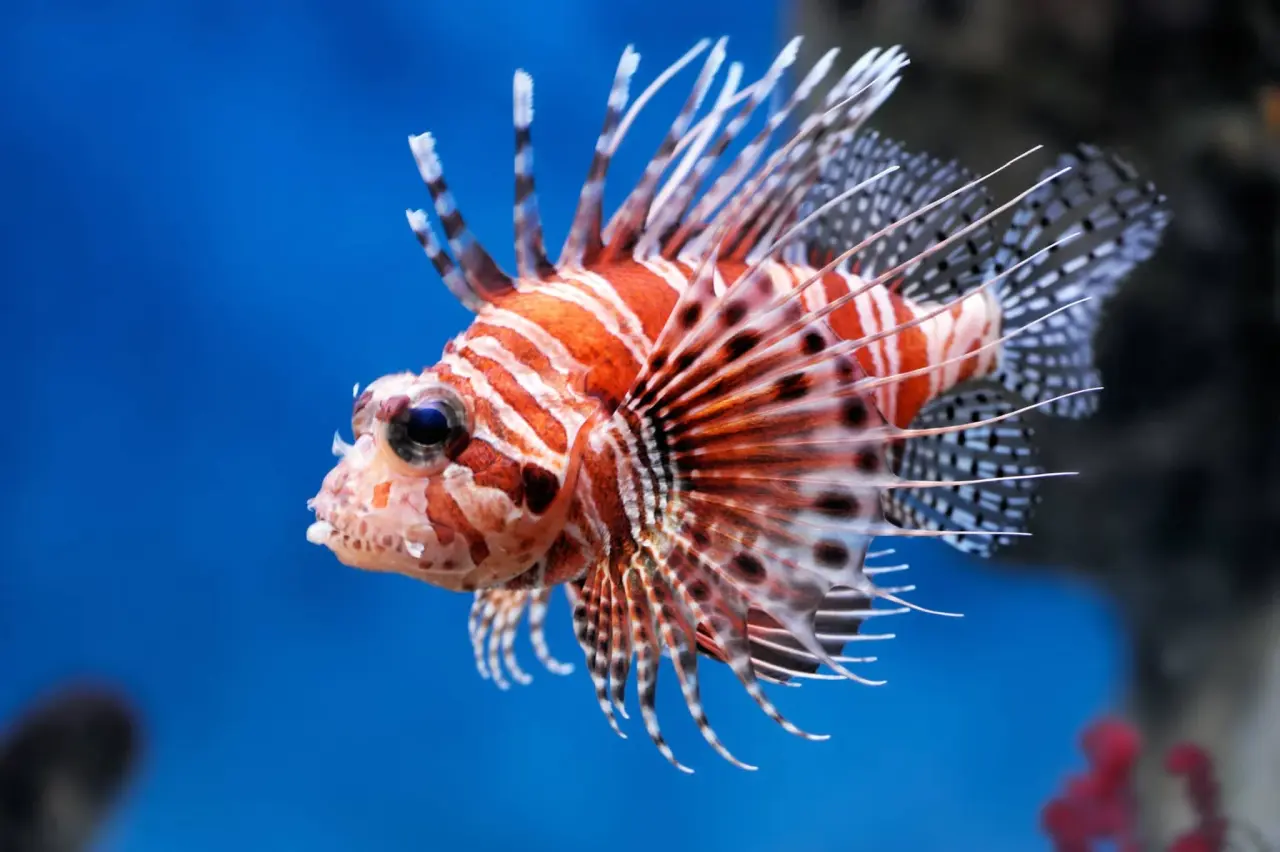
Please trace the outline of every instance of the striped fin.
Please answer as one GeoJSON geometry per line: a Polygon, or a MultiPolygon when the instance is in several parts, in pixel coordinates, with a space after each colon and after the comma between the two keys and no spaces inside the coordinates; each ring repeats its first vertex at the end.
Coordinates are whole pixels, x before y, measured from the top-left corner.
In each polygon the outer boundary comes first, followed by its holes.
{"type": "MultiPolygon", "coordinates": [[[[843,678],[874,684],[847,668],[866,659],[838,656],[880,600],[906,609],[922,609],[899,596],[909,589],[876,585],[864,562],[872,536],[944,537],[1025,535],[1021,530],[902,527],[884,516],[885,494],[894,489],[948,488],[947,481],[902,481],[890,470],[889,449],[900,442],[980,430],[1014,420],[1041,403],[975,421],[900,430],[885,421],[870,396],[876,388],[946,367],[950,361],[880,378],[865,375],[852,353],[871,338],[845,342],[825,322],[839,298],[814,311],[805,307],[800,288],[783,287],[761,268],[809,223],[802,221],[770,243],[757,263],[728,285],[719,280],[718,249],[742,225],[740,219],[726,221],[691,284],[682,293],[636,382],[597,435],[615,458],[603,462],[631,472],[631,494],[645,494],[628,513],[629,531],[615,551],[620,559],[588,569],[579,619],[598,626],[580,630],[580,642],[595,665],[614,656],[601,614],[625,594],[641,710],[650,737],[669,761],[680,768],[657,723],[654,698],[657,650],[664,646],[673,658],[687,707],[707,742],[725,754],[701,707],[692,655],[697,648],[725,661],[760,708],[794,734],[817,739],[792,725],[764,695],[761,684],[821,675],[820,666],[843,678]]],[[[898,265],[903,268],[926,261],[1033,192],[1036,186],[898,265]]],[[[872,234],[872,241],[929,214],[966,189],[962,187],[872,234]]],[[[922,321],[917,317],[871,337],[891,335],[922,321]]],[[[1028,258],[982,286],[992,286],[1032,261],[1028,258]]],[[[982,346],[1003,346],[1025,327],[982,346]]],[[[597,696],[605,708],[602,670],[597,670],[597,696]]]]}
{"type": "Polygon", "coordinates": [[[743,197],[751,199],[740,215],[745,221],[729,245],[733,257],[755,262],[778,231],[792,222],[807,190],[819,177],[821,165],[831,152],[845,144],[895,89],[900,79],[897,74],[906,64],[905,59],[895,48],[877,55],[856,73],[847,74],[828,98],[835,103],[805,119],[791,149],[767,178],[759,190],[743,197]]]}
{"type": "MultiPolygon", "coordinates": [[[[839,680],[840,676],[818,672],[822,664],[777,622],[760,611],[752,609],[749,613],[747,624],[748,644],[752,666],[762,680],[779,685],[798,686],[801,680],[839,680]]],[[[849,589],[833,588],[824,598],[814,617],[815,632],[824,649],[842,663],[875,661],[875,657],[840,657],[848,643],[880,641],[894,638],[894,634],[861,632],[867,622],[883,616],[909,612],[907,607],[875,607],[875,601],[864,594],[849,589]]],[[[722,662],[726,657],[708,631],[700,625],[698,635],[700,651],[722,662]]],[[[907,564],[884,566],[864,566],[864,572],[869,576],[906,570],[907,564]]],[[[866,562],[892,554],[892,549],[867,554],[866,562]]],[[[913,591],[915,587],[904,586],[885,590],[895,594],[913,591]]]]}
{"type": "MultiPolygon", "coordinates": [[[[449,288],[468,307],[474,310],[515,290],[513,281],[497,264],[471,233],[446,183],[441,163],[435,151],[435,141],[429,132],[409,137],[409,144],[422,178],[433,200],[436,213],[442,223],[449,246],[458,259],[459,274],[451,277],[441,272],[449,288]]],[[[438,270],[442,268],[440,258],[445,255],[431,236],[424,211],[413,211],[408,214],[410,223],[418,239],[438,270]]]]}
{"type": "MultiPolygon", "coordinates": [[[[901,480],[882,495],[886,518],[905,528],[943,531],[981,529],[995,533],[1027,530],[1038,495],[1035,487],[1045,470],[1040,466],[1031,428],[1023,415],[1013,413],[1024,403],[994,380],[969,381],[923,406],[910,428],[927,434],[905,441],[898,450],[897,473],[901,480]],[[996,423],[963,430],[929,434],[934,427],[950,427],[1006,415],[996,423]],[[949,484],[937,487],[941,480],[949,484]]],[[[986,557],[1012,541],[1008,535],[987,536],[942,536],[944,541],[962,551],[986,557]]]]}
{"type": "Polygon", "coordinates": [[[618,130],[629,95],[630,82],[638,66],[639,56],[629,45],[624,51],[618,65],[608,98],[604,123],[596,143],[594,155],[558,262],[559,266],[580,267],[590,263],[601,249],[600,229],[603,216],[602,209],[604,184],[613,151],[615,134],[618,130]]]}
{"type": "MultiPolygon", "coordinates": [[[[831,49],[819,60],[785,101],[767,119],[764,127],[743,149],[687,215],[683,215],[675,232],[663,242],[662,254],[669,258],[681,255],[691,236],[704,232],[712,214],[721,208],[756,165],[778,129],[826,75],[838,54],[838,49],[831,49]]],[[[726,125],[722,138],[713,149],[718,157],[736,136],[767,95],[778,91],[777,86],[783,72],[793,63],[801,41],[797,38],[787,45],[758,87],[758,97],[750,98],[737,116],[726,125]]],[[[700,171],[695,170],[699,183],[714,161],[702,163],[700,171]]],[[[691,195],[698,187],[691,187],[691,195]]]]}
{"type": "Polygon", "coordinates": [[[895,88],[906,57],[896,48],[869,51],[845,73],[821,110],[804,118],[799,132],[786,147],[771,156],[756,170],[765,150],[789,115],[804,103],[831,68],[838,50],[829,51],[809,72],[755,138],[744,147],[701,199],[693,201],[707,174],[757,109],[776,89],[783,73],[795,60],[800,39],[789,42],[760,81],[735,93],[741,68],[731,64],[728,79],[710,114],[697,122],[692,121],[725,57],[725,38],[713,47],[688,97],[634,188],[600,233],[602,189],[610,160],[632,121],[655,91],[709,46],[705,39],[660,75],[620,119],[637,56],[629,49],[623,54],[610,95],[605,120],[560,263],[570,266],[609,262],[627,252],[640,262],[657,256],[700,259],[709,249],[709,234],[728,221],[736,222],[722,259],[757,258],[769,241],[794,220],[809,187],[818,179],[823,158],[850,139],[895,88]],[[731,108],[741,101],[743,106],[721,127],[731,108]],[[671,168],[677,153],[683,149],[687,155],[671,168]]]}
{"type": "MultiPolygon", "coordinates": [[[[1014,219],[987,274],[998,274],[1070,231],[1081,235],[1054,254],[1043,254],[1008,277],[996,289],[1005,324],[1027,324],[1062,311],[1031,334],[1010,342],[1002,349],[998,379],[1019,396],[1034,402],[1099,383],[1092,343],[1105,301],[1137,265],[1153,255],[1171,218],[1164,196],[1126,162],[1093,146],[1080,145],[1075,153],[1062,155],[1058,163],[1059,175],[1046,182],[1015,211],[1014,219]]],[[[1047,413],[1066,418],[1087,417],[1098,408],[1096,395],[1068,397],[1047,407],[1047,413]]]]}
{"type": "Polygon", "coordinates": [[[518,684],[527,685],[533,679],[519,664],[514,647],[518,628],[527,610],[530,638],[537,660],[551,673],[561,675],[571,673],[573,667],[556,659],[551,653],[545,637],[545,619],[552,588],[509,589],[500,587],[475,593],[468,627],[477,669],[482,678],[491,679],[498,688],[505,690],[509,686],[507,675],[518,684]]]}
{"type": "Polygon", "coordinates": [[[513,121],[515,132],[515,191],[514,212],[515,244],[518,276],[522,278],[537,278],[549,276],[555,270],[545,252],[543,230],[535,190],[533,150],[530,128],[533,120],[533,79],[526,71],[518,70],[513,77],[513,121]]]}
{"type": "Polygon", "coordinates": [[[615,257],[623,250],[633,245],[646,220],[661,177],[708,91],[714,78],[725,58],[727,38],[721,38],[712,49],[690,94],[640,179],[609,224],[604,234],[607,245],[602,258],[605,262],[615,257]]]}
{"type": "MultiPolygon", "coordinates": [[[[811,223],[803,237],[808,263],[820,267],[838,253],[961,186],[970,187],[906,225],[890,238],[879,240],[858,256],[858,273],[865,277],[900,265],[903,261],[920,255],[932,243],[981,218],[993,205],[985,186],[974,184],[975,175],[953,162],[945,163],[926,154],[910,153],[900,144],[869,129],[833,153],[823,166],[821,179],[810,189],[799,212],[804,217],[848,187],[863,183],[892,164],[900,167],[890,178],[876,182],[862,195],[841,201],[837,209],[811,223]]],[[[984,281],[985,266],[994,255],[996,245],[992,223],[986,222],[946,252],[931,256],[928,261],[903,268],[896,289],[902,296],[923,304],[938,304],[971,293],[984,281]]]]}
{"type": "Polygon", "coordinates": [[[901,52],[894,48],[884,51],[874,49],[861,56],[831,91],[823,110],[806,116],[787,145],[772,154],[753,176],[751,169],[778,128],[793,109],[805,101],[826,74],[835,57],[834,50],[823,57],[797,87],[780,112],[771,117],[763,131],[742,154],[690,214],[690,220],[672,240],[679,240],[701,223],[700,232],[678,250],[681,256],[702,257],[710,248],[710,241],[722,225],[732,222],[734,226],[726,244],[730,257],[757,260],[768,235],[785,226],[801,203],[805,188],[817,180],[822,155],[830,146],[850,137],[894,91],[907,60],[901,52]]]}
{"type": "MultiPolygon", "coordinates": [[[[649,435],[646,467],[635,474],[654,483],[655,502],[647,529],[633,529],[636,549],[628,564],[617,569],[630,611],[641,710],[651,738],[672,763],[683,768],[670,753],[653,713],[657,646],[670,650],[687,706],[708,743],[735,762],[711,728],[698,696],[696,670],[697,626],[704,629],[759,707],[794,733],[813,738],[785,720],[765,695],[753,664],[747,624],[753,609],[771,618],[815,658],[845,676],[862,681],[826,650],[814,631],[813,616],[832,587],[840,585],[874,597],[883,595],[860,570],[869,537],[883,530],[877,494],[856,465],[859,457],[875,458],[881,470],[884,444],[856,437],[883,424],[871,402],[855,396],[837,397],[835,391],[862,376],[852,357],[801,368],[792,380],[722,390],[700,378],[714,379],[718,366],[749,357],[768,334],[780,332],[780,351],[755,365],[760,373],[773,363],[797,362],[838,341],[823,322],[786,331],[795,316],[777,316],[772,329],[750,323],[753,304],[775,294],[762,288],[735,298],[714,298],[715,256],[710,257],[682,298],[645,372],[608,425],[626,447],[649,435]],[[700,343],[699,329],[715,340],[700,370],[698,360],[675,366],[664,358],[673,340],[690,335],[700,343]],[[845,472],[839,485],[819,485],[835,471],[845,472]]],[[[590,570],[585,587],[587,617],[599,575],[615,574],[603,565],[590,570]]]]}

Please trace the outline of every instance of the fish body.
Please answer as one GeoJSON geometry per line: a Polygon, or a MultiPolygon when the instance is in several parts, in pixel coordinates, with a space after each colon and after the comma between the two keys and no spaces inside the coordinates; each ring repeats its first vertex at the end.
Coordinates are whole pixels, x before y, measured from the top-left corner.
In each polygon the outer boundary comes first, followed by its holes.
{"type": "MultiPolygon", "coordinates": [[[[339,460],[310,504],[317,517],[307,535],[353,567],[404,574],[449,590],[475,593],[469,630],[479,670],[500,685],[530,679],[514,658],[515,629],[527,612],[536,654],[551,671],[568,671],[548,651],[542,629],[551,590],[564,588],[599,705],[617,732],[632,671],[646,731],[670,763],[685,770],[665,742],[654,711],[658,660],[669,657],[690,713],[710,746],[739,766],[707,721],[699,696],[698,659],[728,664],[754,702],[788,731],[816,740],[780,715],[761,684],[844,678],[873,684],[849,667],[873,659],[842,656],[847,645],[890,637],[863,629],[873,618],[919,608],[876,579],[906,566],[877,564],[871,540],[889,536],[930,536],[981,556],[1025,532],[1041,477],[1028,411],[1075,418],[1091,414],[1096,377],[1090,345],[1101,303],[1155,247],[1168,219],[1161,196],[1120,160],[1084,145],[1012,201],[996,206],[978,176],[886,140],[863,125],[894,88],[906,59],[897,50],[871,51],[856,62],[784,146],[765,156],[774,134],[830,69],[835,52],[826,55],[708,189],[704,180],[797,55],[791,42],[759,82],[739,89],[743,69],[734,63],[708,115],[693,122],[725,57],[723,40],[711,50],[690,95],[634,189],[607,223],[600,202],[612,154],[654,85],[624,113],[638,55],[625,50],[610,90],[604,124],[564,249],[555,263],[546,255],[532,181],[532,79],[518,71],[514,80],[516,274],[502,271],[466,227],[428,133],[409,141],[448,241],[446,252],[421,210],[407,213],[415,236],[450,290],[476,315],[424,372],[385,375],[356,396],[351,444],[334,439],[339,460]]],[[[657,78],[658,87],[710,46],[702,43],[657,78]]]]}

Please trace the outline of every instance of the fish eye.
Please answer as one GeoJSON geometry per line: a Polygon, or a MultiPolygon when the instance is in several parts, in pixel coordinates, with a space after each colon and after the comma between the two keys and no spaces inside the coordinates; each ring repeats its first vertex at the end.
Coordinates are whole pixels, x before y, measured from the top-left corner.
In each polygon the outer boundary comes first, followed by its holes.
{"type": "Polygon", "coordinates": [[[429,467],[456,456],[466,445],[471,435],[465,407],[457,396],[445,388],[435,388],[411,405],[406,406],[386,423],[385,438],[388,447],[402,460],[416,467],[429,467]]]}

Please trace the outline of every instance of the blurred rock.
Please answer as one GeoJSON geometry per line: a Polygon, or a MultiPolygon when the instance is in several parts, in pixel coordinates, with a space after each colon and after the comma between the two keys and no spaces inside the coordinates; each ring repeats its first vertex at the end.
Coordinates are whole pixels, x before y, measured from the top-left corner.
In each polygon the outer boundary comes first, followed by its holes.
{"type": "Polygon", "coordinates": [[[119,697],[104,691],[79,689],[65,691],[37,704],[9,726],[0,743],[0,852],[78,852],[87,848],[127,782],[136,763],[140,736],[135,711],[119,697]]]}
{"type": "MultiPolygon", "coordinates": [[[[1030,538],[1005,556],[1010,566],[1043,566],[1084,573],[1116,599],[1132,638],[1132,711],[1156,753],[1177,740],[1194,739],[1211,748],[1220,765],[1228,813],[1257,826],[1280,848],[1280,555],[1280,113],[1280,3],[1264,0],[794,0],[793,15],[810,61],[833,44],[855,54],[876,45],[902,44],[913,59],[905,80],[876,121],[877,127],[913,146],[985,170],[1040,142],[1053,152],[1089,140],[1122,154],[1169,195],[1175,218],[1160,253],[1136,272],[1109,306],[1096,345],[1106,387],[1099,415],[1079,423],[1040,421],[1051,467],[1083,474],[1050,485],[1030,538]]],[[[1152,835],[1168,840],[1187,819],[1177,789],[1160,783],[1158,766],[1143,774],[1152,835]]],[[[1029,181],[1025,170],[992,185],[1004,199],[1029,181]]]]}

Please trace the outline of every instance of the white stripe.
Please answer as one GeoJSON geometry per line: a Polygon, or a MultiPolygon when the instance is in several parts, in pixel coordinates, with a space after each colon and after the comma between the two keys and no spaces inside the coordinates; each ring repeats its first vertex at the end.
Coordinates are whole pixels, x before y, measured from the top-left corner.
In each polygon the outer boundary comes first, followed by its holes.
{"type": "Polygon", "coordinates": [[[493,361],[510,374],[520,387],[531,395],[537,404],[560,423],[568,434],[575,433],[585,420],[585,415],[565,404],[565,396],[561,391],[546,384],[538,373],[521,362],[495,338],[488,336],[479,336],[465,340],[462,347],[493,361]]]}
{"type": "MultiPolygon", "coordinates": [[[[950,312],[946,311],[918,326],[925,335],[927,364],[937,364],[944,360],[947,339],[953,325],[953,321],[950,312]]],[[[928,372],[929,390],[930,398],[936,397],[942,385],[942,377],[938,369],[928,372]]],[[[906,299],[906,304],[916,318],[933,310],[938,306],[922,306],[906,299]]]]}
{"type": "MultiPolygon", "coordinates": [[[[944,354],[944,360],[959,357],[981,339],[983,327],[985,323],[985,305],[982,299],[970,297],[961,302],[961,311],[956,323],[955,331],[950,346],[944,354]]],[[[944,374],[943,380],[948,388],[959,381],[960,371],[970,362],[958,361],[943,368],[944,374]]]]}
{"type": "MultiPolygon", "coordinates": [[[[878,311],[882,330],[888,330],[896,327],[898,323],[891,296],[887,287],[883,285],[873,286],[869,293],[878,311]]],[[[900,338],[898,334],[893,334],[881,339],[878,343],[888,371],[887,375],[896,375],[901,371],[900,338]]],[[[881,388],[880,401],[882,410],[890,422],[895,422],[899,385],[886,385],[881,388]]]]}
{"type": "Polygon", "coordinates": [[[624,345],[637,363],[645,363],[647,354],[644,347],[640,346],[627,335],[623,333],[616,318],[607,311],[601,301],[590,294],[572,286],[558,281],[550,281],[530,288],[530,292],[540,293],[580,307],[592,315],[601,325],[624,345]]]}
{"type": "Polygon", "coordinates": [[[592,432],[589,441],[594,451],[601,452],[604,444],[614,453],[616,463],[615,480],[632,537],[637,539],[641,521],[637,507],[635,489],[627,468],[627,456],[622,451],[613,434],[607,431],[603,432],[592,432]]]}
{"type": "Polygon", "coordinates": [[[511,458],[526,458],[532,454],[538,462],[558,473],[564,466],[565,456],[551,451],[532,427],[490,384],[482,372],[455,351],[446,355],[442,361],[451,371],[471,384],[474,393],[492,406],[501,424],[528,444],[528,449],[516,447],[500,438],[482,421],[477,421],[473,426],[476,436],[492,444],[501,452],[511,458]]]}
{"type": "Polygon", "coordinates": [[[645,351],[652,347],[654,341],[647,336],[640,318],[636,315],[618,293],[616,287],[608,280],[599,274],[584,270],[577,270],[567,273],[564,277],[577,282],[586,287],[611,308],[626,327],[633,337],[644,344],[645,351]]]}
{"type": "MultiPolygon", "coordinates": [[[[800,296],[809,311],[816,311],[826,306],[828,302],[825,284],[825,280],[817,280],[810,284],[800,296]]],[[[793,265],[792,269],[796,277],[791,288],[795,289],[815,276],[818,270],[807,265],[793,265]]],[[[848,288],[849,279],[841,277],[848,288]]]]}
{"type": "MultiPolygon", "coordinates": [[[[581,501],[581,507],[584,517],[590,525],[603,550],[602,559],[608,560],[611,555],[612,547],[607,526],[603,522],[599,509],[594,500],[594,486],[586,464],[580,466],[578,476],[579,487],[574,491],[581,501]]],[[[590,441],[593,450],[597,449],[595,441],[590,441]]]]}
{"type": "Polygon", "coordinates": [[[689,287],[689,279],[677,264],[671,262],[660,256],[652,256],[642,260],[641,264],[652,273],[661,277],[677,294],[681,294],[689,287]]]}
{"type": "Polygon", "coordinates": [[[650,527],[655,520],[656,501],[651,480],[641,465],[640,455],[636,437],[623,418],[615,416],[610,424],[613,430],[620,434],[627,447],[627,458],[635,475],[640,481],[642,501],[639,505],[644,527],[650,527]]]}
{"type": "Polygon", "coordinates": [[[509,331],[523,338],[540,351],[550,361],[551,367],[563,376],[580,375],[587,370],[555,336],[536,323],[518,314],[502,308],[487,307],[479,322],[490,324],[509,331]]]}
{"type": "MultiPolygon", "coordinates": [[[[988,326],[985,331],[980,342],[984,344],[991,342],[1001,334],[1001,311],[999,301],[990,288],[981,292],[984,304],[984,321],[988,326]]],[[[995,368],[1003,347],[994,346],[982,351],[978,358],[978,375],[989,375],[995,368]]]]}

